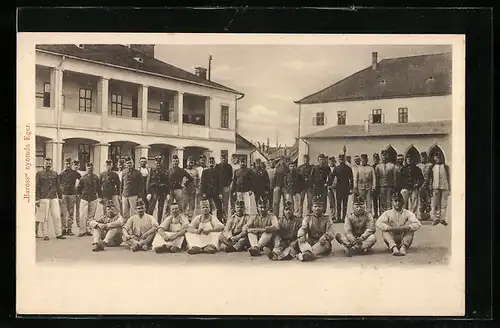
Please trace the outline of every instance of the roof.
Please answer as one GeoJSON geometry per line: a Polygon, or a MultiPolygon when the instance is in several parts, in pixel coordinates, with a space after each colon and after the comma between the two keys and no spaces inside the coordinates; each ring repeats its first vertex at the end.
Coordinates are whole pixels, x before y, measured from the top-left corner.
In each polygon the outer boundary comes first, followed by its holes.
{"type": "Polygon", "coordinates": [[[243,95],[243,93],[225,86],[203,78],[184,70],[159,60],[151,56],[139,51],[120,44],[95,44],[85,45],[81,48],[73,44],[59,44],[57,45],[36,45],[36,49],[40,51],[44,51],[102,63],[120,66],[126,68],[157,74],[172,78],[184,80],[185,81],[223,90],[232,93],[243,95]],[[134,59],[134,57],[141,57],[144,61],[141,63],[134,59]]]}
{"type": "Polygon", "coordinates": [[[379,62],[375,70],[370,66],[322,90],[308,96],[295,103],[302,104],[309,104],[348,101],[366,100],[390,98],[425,96],[446,95],[451,94],[452,74],[452,58],[450,53],[440,53],[415,56],[384,59],[379,62]]]}
{"type": "Polygon", "coordinates": [[[396,123],[374,124],[369,124],[369,131],[365,131],[365,125],[338,125],[304,136],[305,139],[320,138],[351,137],[387,136],[418,135],[432,135],[447,134],[451,133],[452,121],[450,120],[443,121],[416,122],[406,123],[396,123]]]}
{"type": "Polygon", "coordinates": [[[277,159],[286,153],[286,155],[291,159],[289,160],[295,161],[298,157],[298,140],[296,140],[294,144],[290,147],[284,146],[286,147],[269,147],[269,151],[267,153],[268,158],[271,159],[277,159]]]}
{"type": "Polygon", "coordinates": [[[267,160],[268,158],[268,156],[259,150],[255,145],[239,134],[237,132],[236,137],[236,148],[239,149],[248,149],[259,152],[262,156],[264,158],[267,160]]]}

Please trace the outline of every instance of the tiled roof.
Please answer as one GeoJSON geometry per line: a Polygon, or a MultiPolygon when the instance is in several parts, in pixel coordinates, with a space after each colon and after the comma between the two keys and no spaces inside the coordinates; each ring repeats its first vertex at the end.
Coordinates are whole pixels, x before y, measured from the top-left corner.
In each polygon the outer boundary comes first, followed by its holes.
{"type": "Polygon", "coordinates": [[[338,125],[304,136],[305,139],[320,138],[351,137],[389,136],[420,135],[430,135],[447,134],[451,133],[452,122],[450,119],[445,121],[414,122],[408,123],[396,123],[374,124],[370,124],[367,132],[364,125],[338,125]]]}
{"type": "Polygon", "coordinates": [[[307,104],[363,100],[406,97],[444,95],[451,94],[452,74],[452,59],[451,54],[444,53],[385,59],[378,62],[377,67],[374,71],[371,66],[364,69],[324,89],[295,102],[301,104],[307,104]]]}
{"type": "Polygon", "coordinates": [[[184,70],[164,62],[124,45],[114,44],[93,44],[85,45],[81,48],[73,44],[60,44],[56,45],[37,45],[36,49],[79,58],[123,67],[161,75],[207,86],[220,89],[237,94],[243,94],[240,92],[225,86],[203,78],[184,70]],[[133,58],[138,56],[142,58],[142,64],[133,58]]]}

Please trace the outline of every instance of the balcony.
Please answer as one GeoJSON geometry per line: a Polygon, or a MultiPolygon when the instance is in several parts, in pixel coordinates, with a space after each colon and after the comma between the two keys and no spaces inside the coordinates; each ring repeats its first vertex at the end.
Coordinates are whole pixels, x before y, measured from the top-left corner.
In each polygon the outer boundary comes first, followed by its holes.
{"type": "Polygon", "coordinates": [[[141,118],[126,117],[128,118],[113,116],[108,116],[108,120],[107,124],[110,129],[118,131],[131,132],[135,132],[140,133],[142,129],[142,125],[141,127],[142,122],[141,118]]]}
{"type": "Polygon", "coordinates": [[[36,123],[38,124],[51,125],[56,124],[55,119],[55,115],[54,110],[53,108],[45,107],[41,107],[36,109],[35,114],[36,112],[36,123]]]}
{"type": "Polygon", "coordinates": [[[183,135],[184,137],[203,138],[209,138],[209,134],[210,128],[206,126],[191,124],[183,124],[183,135]]]}
{"type": "Polygon", "coordinates": [[[66,126],[84,128],[101,128],[101,117],[98,113],[86,112],[80,112],[66,111],[64,109],[61,113],[61,125],[66,126]]]}
{"type": "Polygon", "coordinates": [[[234,130],[215,128],[210,128],[209,133],[210,138],[213,139],[235,140],[235,132],[234,130]]]}
{"type": "Polygon", "coordinates": [[[178,135],[178,127],[177,123],[167,121],[153,120],[148,120],[147,125],[147,131],[151,133],[162,135],[178,135]]]}

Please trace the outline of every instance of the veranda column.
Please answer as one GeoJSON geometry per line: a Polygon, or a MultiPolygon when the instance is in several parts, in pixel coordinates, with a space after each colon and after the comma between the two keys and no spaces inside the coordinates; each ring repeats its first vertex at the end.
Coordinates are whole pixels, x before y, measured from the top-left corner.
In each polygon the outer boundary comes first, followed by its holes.
{"type": "Polygon", "coordinates": [[[107,128],[107,119],[109,114],[108,111],[109,89],[109,79],[101,76],[98,82],[98,100],[97,98],[98,106],[99,110],[100,108],[101,114],[101,127],[103,128],[107,128]]]}
{"type": "Polygon", "coordinates": [[[58,173],[62,171],[62,146],[64,142],[59,142],[51,140],[52,141],[49,141],[45,142],[45,148],[46,158],[51,158],[52,160],[52,169],[58,173]]]}
{"type": "Polygon", "coordinates": [[[178,156],[179,162],[179,166],[183,168],[184,168],[184,148],[177,148],[176,151],[176,155],[178,156]]]}
{"type": "Polygon", "coordinates": [[[183,135],[183,101],[184,93],[182,92],[177,92],[176,98],[175,101],[175,109],[177,113],[178,135],[183,135]]]}
{"type": "Polygon", "coordinates": [[[147,121],[148,99],[148,86],[144,85],[140,85],[139,87],[138,98],[138,109],[140,110],[141,114],[141,128],[142,132],[146,132],[147,130],[147,121]]]}
{"type": "Polygon", "coordinates": [[[94,170],[96,174],[98,174],[105,171],[106,159],[107,161],[108,157],[109,144],[95,144],[94,146],[93,144],[94,160],[94,170]]]}

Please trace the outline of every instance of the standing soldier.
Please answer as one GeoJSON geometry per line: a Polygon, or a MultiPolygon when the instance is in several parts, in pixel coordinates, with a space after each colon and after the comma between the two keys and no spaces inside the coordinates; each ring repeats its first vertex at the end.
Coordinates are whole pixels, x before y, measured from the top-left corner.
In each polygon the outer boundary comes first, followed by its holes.
{"type": "Polygon", "coordinates": [[[368,164],[368,154],[361,154],[361,165],[357,168],[357,172],[354,178],[354,189],[356,194],[362,199],[368,213],[372,214],[372,200],[374,192],[376,189],[377,182],[376,181],[375,171],[373,167],[368,164]]]}
{"type": "Polygon", "coordinates": [[[440,153],[436,153],[435,158],[435,164],[431,167],[429,172],[428,187],[429,190],[432,194],[432,211],[434,218],[432,225],[436,225],[440,223],[446,226],[448,225],[446,218],[446,212],[449,193],[451,192],[451,183],[449,166],[443,163],[443,155],[440,153]]]}
{"type": "MultiPolygon", "coordinates": [[[[240,168],[239,158],[238,158],[237,154],[232,154],[231,161],[231,165],[233,174],[231,178],[232,179],[231,184],[230,190],[233,190],[232,189],[232,183],[234,183],[234,181],[233,179],[235,171],[240,168]]],[[[233,214],[235,210],[236,196],[232,191],[230,191],[230,213],[233,214]]]]}
{"type": "Polygon", "coordinates": [[[282,156],[279,163],[276,168],[275,171],[273,185],[274,186],[273,193],[273,213],[279,217],[280,211],[280,205],[282,200],[285,201],[285,193],[286,195],[285,186],[285,175],[289,172],[285,157],[282,156]]]}
{"type": "Polygon", "coordinates": [[[270,183],[268,193],[268,200],[269,204],[273,204],[273,194],[274,186],[273,184],[274,180],[274,176],[276,168],[275,167],[275,163],[274,159],[270,159],[268,163],[267,173],[268,173],[270,183]]]}
{"type": "Polygon", "coordinates": [[[134,166],[132,159],[128,156],[125,161],[127,168],[123,173],[120,187],[122,199],[122,203],[123,209],[122,209],[124,220],[128,220],[128,218],[137,213],[136,207],[137,201],[141,198],[144,193],[144,185],[142,175],[134,166]]]}
{"type": "Polygon", "coordinates": [[[227,154],[221,154],[221,162],[218,164],[216,166],[220,173],[221,177],[220,181],[222,189],[222,195],[223,215],[225,218],[229,218],[229,206],[230,188],[233,175],[233,168],[228,162],[227,154]]]}
{"type": "Polygon", "coordinates": [[[427,188],[429,177],[430,168],[432,167],[432,163],[428,162],[428,157],[427,152],[421,152],[421,162],[417,166],[421,169],[423,176],[424,181],[420,189],[419,197],[420,205],[420,220],[430,220],[430,214],[431,204],[430,200],[431,196],[427,188]]]}
{"type": "Polygon", "coordinates": [[[146,196],[147,188],[147,181],[150,173],[150,169],[147,167],[148,161],[146,157],[141,157],[140,160],[140,165],[139,169],[138,169],[142,176],[143,182],[143,188],[144,194],[139,196],[143,199],[147,211],[149,208],[149,201],[146,196]]]}
{"type": "Polygon", "coordinates": [[[401,169],[401,180],[400,185],[401,189],[401,193],[404,199],[404,208],[409,210],[415,214],[417,213],[418,198],[419,190],[423,183],[423,176],[421,170],[413,163],[412,159],[409,155],[406,159],[407,164],[401,169]]]}
{"type": "Polygon", "coordinates": [[[155,159],[155,168],[150,171],[148,176],[147,185],[147,198],[149,201],[149,208],[147,212],[149,215],[153,215],[155,207],[158,203],[157,214],[157,222],[160,224],[162,220],[165,201],[168,194],[168,173],[164,168],[162,164],[162,157],[158,155],[155,159]]]}
{"type": "Polygon", "coordinates": [[[274,237],[274,247],[272,251],[268,253],[268,257],[272,260],[290,260],[296,257],[299,250],[297,237],[298,231],[302,223],[301,219],[293,214],[293,205],[290,201],[286,201],[284,205],[284,212],[282,217],[278,221],[278,229],[274,237]]]}
{"type": "Polygon", "coordinates": [[[200,181],[198,169],[194,167],[194,160],[192,156],[187,157],[187,168],[184,170],[193,178],[192,182],[187,179],[184,179],[183,198],[183,206],[184,212],[187,216],[189,221],[193,218],[196,207],[196,195],[199,188],[200,181]]]}
{"type": "Polygon", "coordinates": [[[301,212],[302,214],[302,209],[304,205],[304,201],[307,196],[307,214],[311,214],[313,194],[312,187],[310,179],[311,172],[313,167],[310,163],[309,155],[305,154],[303,157],[305,162],[299,166],[298,169],[304,181],[304,184],[301,193],[301,197],[300,204],[301,212]]]}
{"type": "MultiPolygon", "coordinates": [[[[379,191],[378,180],[375,184],[375,188],[373,191],[372,197],[373,201],[373,206],[374,218],[378,218],[379,214],[379,191]]],[[[373,156],[373,164],[372,166],[375,172],[377,166],[380,162],[380,157],[378,153],[374,153],[373,156]]],[[[375,173],[374,179],[376,182],[376,175],[375,173]]]]}
{"type": "Polygon", "coordinates": [[[329,177],[330,170],[326,164],[326,159],[324,154],[318,154],[318,165],[314,166],[311,170],[311,172],[309,180],[312,187],[313,193],[317,200],[324,202],[321,207],[324,215],[326,211],[327,193],[327,181],[329,177]]]}
{"type": "Polygon", "coordinates": [[[254,171],[255,176],[254,187],[254,192],[255,204],[257,204],[260,198],[268,198],[268,194],[270,189],[270,181],[269,176],[266,170],[261,166],[260,159],[256,159],[259,161],[254,171]]]}
{"type": "Polygon", "coordinates": [[[335,237],[338,243],[342,245],[347,257],[349,257],[355,254],[369,253],[376,241],[375,232],[375,222],[371,214],[365,210],[365,203],[363,198],[357,197],[355,200],[353,205],[354,209],[353,213],[350,213],[347,217],[344,224],[344,234],[337,233],[335,237]]]}
{"type": "MultiPolygon", "coordinates": [[[[80,215],[80,206],[81,200],[80,195],[76,194],[75,213],[75,218],[77,225],[78,229],[80,226],[80,219],[79,221],[80,215]]],[[[79,179],[85,175],[87,171],[83,171],[79,169],[80,163],[78,160],[74,160],[73,163],[73,168],[78,174],[79,172],[80,177],[76,182],[76,187],[78,187],[79,181],[79,179]]]]}
{"type": "Polygon", "coordinates": [[[93,163],[87,163],[87,173],[80,180],[77,190],[78,195],[81,197],[80,212],[80,225],[78,237],[89,236],[93,236],[90,231],[89,222],[94,219],[97,206],[101,197],[101,186],[99,177],[94,172],[93,163]]]}
{"type": "Polygon", "coordinates": [[[330,156],[328,159],[329,174],[327,182],[328,201],[330,209],[330,216],[336,220],[336,202],[335,191],[333,188],[334,181],[334,177],[333,173],[336,166],[336,160],[334,156],[330,156]]]}
{"type": "Polygon", "coordinates": [[[117,173],[120,181],[119,196],[119,198],[118,196],[120,206],[119,206],[118,210],[122,216],[123,214],[123,208],[122,199],[121,194],[122,196],[122,191],[121,186],[122,178],[125,168],[125,163],[124,159],[119,159],[118,162],[117,167],[118,169],[117,173]]]}
{"type": "Polygon", "coordinates": [[[120,205],[118,199],[119,199],[120,181],[118,174],[112,170],[112,160],[106,160],[106,171],[100,174],[100,184],[102,189],[101,191],[102,199],[102,203],[104,208],[104,212],[109,201],[112,201],[115,205],[114,212],[115,210],[119,212],[119,207],[120,205]]]}
{"type": "Polygon", "coordinates": [[[379,188],[379,212],[380,214],[390,209],[391,207],[391,196],[394,191],[396,180],[396,166],[392,163],[388,162],[388,155],[386,150],[381,150],[381,156],[382,162],[377,165],[375,169],[377,185],[379,188]]]}
{"type": "Polygon", "coordinates": [[[295,162],[290,161],[288,165],[289,171],[286,175],[285,179],[286,199],[292,203],[293,209],[293,214],[298,217],[302,217],[302,207],[300,202],[301,196],[301,192],[303,189],[304,182],[302,176],[297,169],[295,162]]]}
{"type": "Polygon", "coordinates": [[[401,171],[405,163],[405,160],[403,155],[402,154],[398,154],[396,160],[395,171],[396,169],[396,176],[395,187],[394,191],[397,192],[401,192],[402,186],[402,182],[401,171]]]}
{"type": "Polygon", "coordinates": [[[339,161],[339,165],[335,167],[334,171],[332,174],[336,182],[334,187],[336,192],[337,210],[337,217],[336,222],[344,222],[347,213],[348,197],[352,194],[353,186],[353,174],[352,170],[345,162],[345,155],[341,153],[338,157],[339,161]]]}
{"type": "Polygon", "coordinates": [[[333,223],[331,219],[325,215],[323,207],[326,202],[318,197],[315,197],[313,201],[313,213],[306,216],[303,220],[300,228],[297,234],[298,238],[298,243],[300,251],[296,258],[301,261],[312,261],[316,259],[318,255],[329,255],[332,249],[332,242],[335,236],[333,229],[333,223]]]}
{"type": "Polygon", "coordinates": [[[211,210],[210,209],[210,214],[214,213],[213,212],[212,203],[214,204],[217,212],[217,219],[224,223],[223,219],[224,217],[222,207],[222,194],[221,175],[219,170],[215,166],[215,161],[214,157],[209,157],[208,162],[208,168],[203,173],[200,184],[201,194],[209,201],[211,210]]]}
{"type": "MultiPolygon", "coordinates": [[[[199,157],[199,162],[197,167],[198,175],[199,178],[201,182],[201,180],[203,173],[207,168],[206,163],[206,159],[205,155],[201,154],[199,157]]],[[[198,184],[198,187],[196,191],[195,208],[201,211],[201,206],[200,202],[202,197],[200,186],[198,184]]]]}
{"type": "Polygon", "coordinates": [[[45,209],[44,218],[42,229],[44,237],[44,240],[49,240],[48,229],[48,223],[49,213],[51,214],[53,221],[57,240],[58,239],[67,239],[63,236],[61,224],[60,207],[59,201],[62,196],[59,178],[58,174],[52,170],[52,158],[45,158],[44,163],[44,170],[36,173],[36,200],[39,204],[43,204],[45,209]]]}
{"type": "Polygon", "coordinates": [[[240,162],[240,168],[234,171],[233,177],[232,188],[231,192],[236,200],[240,200],[244,201],[245,205],[245,213],[250,214],[250,196],[252,196],[253,184],[255,180],[255,176],[252,170],[246,166],[246,159],[242,158],[240,162]]]}
{"type": "Polygon", "coordinates": [[[168,172],[168,181],[169,185],[170,199],[168,204],[169,208],[174,200],[180,207],[181,212],[185,213],[184,209],[182,206],[183,185],[182,185],[184,178],[191,183],[194,181],[193,177],[185,170],[179,167],[179,159],[177,155],[173,155],[172,160],[172,168],[168,172]]]}
{"type": "Polygon", "coordinates": [[[75,170],[73,170],[71,158],[67,158],[65,161],[65,169],[59,174],[59,178],[61,187],[62,197],[62,209],[61,213],[62,221],[62,234],[65,235],[73,236],[72,227],[73,225],[76,200],[76,183],[81,177],[79,173],[75,170]]]}

